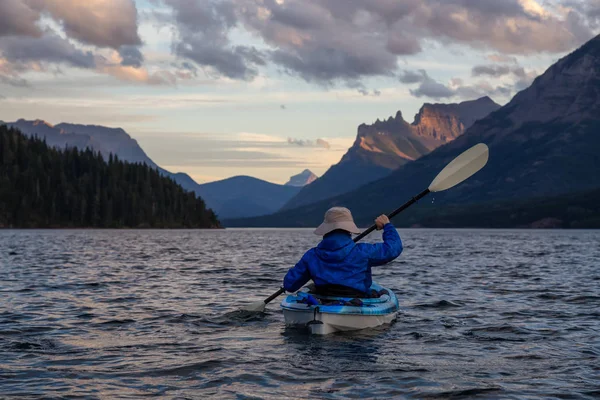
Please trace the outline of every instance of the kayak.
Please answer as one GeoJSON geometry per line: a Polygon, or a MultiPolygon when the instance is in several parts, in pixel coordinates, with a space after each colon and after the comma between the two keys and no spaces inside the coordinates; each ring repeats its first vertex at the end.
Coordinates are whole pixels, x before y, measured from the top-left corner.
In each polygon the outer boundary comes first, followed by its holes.
{"type": "Polygon", "coordinates": [[[395,319],[399,309],[398,299],[392,291],[373,282],[371,289],[380,293],[380,297],[372,298],[362,298],[358,299],[346,297],[326,296],[309,293],[309,288],[305,287],[296,293],[287,296],[281,303],[285,320],[286,326],[304,327],[308,328],[312,334],[324,335],[340,331],[350,331],[371,328],[390,323],[395,319]]]}

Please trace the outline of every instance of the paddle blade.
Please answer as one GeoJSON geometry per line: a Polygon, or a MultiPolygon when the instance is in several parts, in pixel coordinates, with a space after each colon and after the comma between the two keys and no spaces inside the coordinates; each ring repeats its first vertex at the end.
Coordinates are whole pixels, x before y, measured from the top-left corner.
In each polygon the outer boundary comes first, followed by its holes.
{"type": "Polygon", "coordinates": [[[266,305],[267,304],[263,301],[258,301],[247,305],[242,308],[243,311],[254,312],[264,312],[266,305]]]}
{"type": "Polygon", "coordinates": [[[480,143],[465,151],[451,162],[438,174],[429,187],[429,191],[434,192],[438,192],[443,191],[455,186],[472,176],[486,165],[489,157],[489,150],[487,145],[480,143]]]}

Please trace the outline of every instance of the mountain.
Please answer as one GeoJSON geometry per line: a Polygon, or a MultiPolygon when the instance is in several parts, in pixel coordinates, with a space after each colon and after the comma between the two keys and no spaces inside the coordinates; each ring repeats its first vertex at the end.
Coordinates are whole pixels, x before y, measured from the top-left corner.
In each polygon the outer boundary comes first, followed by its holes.
{"type": "Polygon", "coordinates": [[[102,152],[105,157],[110,153],[116,154],[121,159],[133,163],[144,163],[153,168],[158,167],[146,154],[135,139],[134,139],[121,128],[112,128],[95,125],[86,125],[62,123],[55,126],[56,128],[68,133],[89,136],[92,140],[92,144],[94,148],[98,147],[98,150],[102,152]]]}
{"type": "Polygon", "coordinates": [[[289,186],[302,187],[308,185],[314,181],[318,178],[313,172],[308,169],[306,169],[299,174],[292,176],[288,182],[284,185],[289,186]]]}
{"type": "Polygon", "coordinates": [[[362,185],[386,176],[406,163],[418,159],[436,148],[457,138],[477,120],[484,117],[500,107],[488,97],[456,104],[424,104],[416,115],[412,124],[405,121],[399,110],[395,116],[383,121],[378,120],[371,125],[361,124],[358,128],[357,139],[338,164],[334,165],[319,179],[302,189],[302,191],[285,205],[283,209],[291,209],[351,191],[362,185]]]}
{"type": "Polygon", "coordinates": [[[250,177],[235,177],[222,181],[201,185],[194,181],[189,175],[179,172],[173,173],[159,167],[144,151],[135,140],[121,128],[111,128],[95,125],[84,125],[65,123],[53,125],[41,120],[28,121],[20,118],[17,122],[5,123],[8,127],[14,127],[30,137],[36,135],[41,138],[45,138],[48,145],[56,148],[75,147],[82,149],[88,148],[101,152],[106,161],[111,153],[117,155],[120,160],[136,163],[143,163],[152,168],[158,168],[160,173],[171,178],[185,189],[193,192],[202,197],[209,208],[215,210],[221,219],[228,218],[249,217],[273,213],[279,209],[301,189],[291,186],[285,187],[250,177]]]}
{"type": "Polygon", "coordinates": [[[52,228],[75,227],[116,228],[216,228],[221,226],[213,212],[206,209],[204,202],[193,193],[184,191],[182,187],[147,165],[127,163],[110,157],[106,160],[91,149],[81,150],[77,148],[58,149],[45,143],[39,138],[28,137],[16,130],[0,125],[0,218],[0,227],[19,228],[52,228]]]}
{"type": "Polygon", "coordinates": [[[352,192],[314,204],[264,218],[246,221],[245,225],[294,226],[302,224],[313,226],[321,221],[324,211],[332,205],[344,205],[351,209],[359,223],[367,226],[376,214],[392,210],[426,187],[444,166],[463,151],[479,142],[485,142],[490,148],[490,159],[486,167],[464,183],[445,192],[430,195],[437,207],[453,204],[473,204],[500,200],[513,201],[536,197],[546,197],[593,189],[600,187],[600,159],[598,152],[600,145],[600,35],[561,59],[535,80],[530,87],[518,93],[508,104],[473,124],[463,135],[417,160],[405,165],[384,178],[363,186],[352,192]]]}
{"type": "Polygon", "coordinates": [[[70,147],[76,147],[82,150],[90,148],[101,153],[106,160],[110,153],[117,155],[119,159],[133,163],[144,163],[153,168],[158,167],[146,154],[136,141],[121,128],[110,128],[102,126],[64,123],[53,125],[41,120],[28,121],[20,118],[17,122],[6,123],[7,126],[15,128],[30,137],[36,135],[41,138],[45,138],[46,142],[49,146],[61,148],[70,147]]]}
{"type": "Polygon", "coordinates": [[[278,210],[292,197],[299,191],[300,187],[281,185],[275,184],[248,176],[236,176],[224,180],[198,185],[195,191],[206,201],[221,219],[227,218],[229,219],[270,214],[278,210]]]}

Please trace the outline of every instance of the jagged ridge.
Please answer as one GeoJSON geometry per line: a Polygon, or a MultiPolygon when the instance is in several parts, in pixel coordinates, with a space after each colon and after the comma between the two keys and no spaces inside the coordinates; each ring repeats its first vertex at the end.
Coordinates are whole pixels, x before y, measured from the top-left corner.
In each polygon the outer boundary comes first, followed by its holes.
{"type": "Polygon", "coordinates": [[[348,192],[364,184],[382,178],[408,162],[416,160],[436,148],[453,140],[459,136],[478,119],[482,118],[500,107],[487,96],[479,99],[455,104],[424,104],[416,115],[412,125],[405,121],[400,110],[395,116],[383,121],[379,120],[370,125],[362,124],[358,127],[357,137],[353,145],[337,164],[333,166],[320,178],[306,187],[286,204],[282,209],[290,209],[348,192]]]}

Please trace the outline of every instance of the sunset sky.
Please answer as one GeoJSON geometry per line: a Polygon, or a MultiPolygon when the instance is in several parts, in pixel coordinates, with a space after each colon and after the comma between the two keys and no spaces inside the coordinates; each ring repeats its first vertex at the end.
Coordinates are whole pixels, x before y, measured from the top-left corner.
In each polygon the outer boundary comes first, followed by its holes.
{"type": "Polygon", "coordinates": [[[568,0],[542,1],[526,0],[124,0],[0,0],[0,120],[43,119],[51,123],[68,122],[122,127],[133,136],[156,163],[174,172],[185,171],[200,183],[245,174],[280,183],[307,167],[319,175],[339,159],[355,139],[357,125],[389,117],[399,109],[410,123],[423,102],[456,102],[488,95],[502,105],[558,59],[600,32],[600,0],[568,0]]]}

